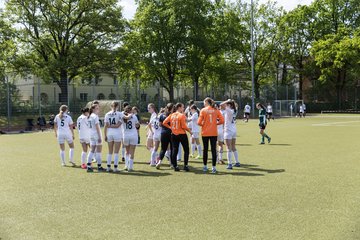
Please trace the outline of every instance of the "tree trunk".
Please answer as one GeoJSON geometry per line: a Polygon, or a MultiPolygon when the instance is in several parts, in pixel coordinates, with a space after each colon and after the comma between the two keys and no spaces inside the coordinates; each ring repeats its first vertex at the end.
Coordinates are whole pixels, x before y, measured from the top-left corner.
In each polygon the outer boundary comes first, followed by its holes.
{"type": "Polygon", "coordinates": [[[58,84],[61,90],[60,98],[59,99],[60,103],[65,104],[67,104],[68,100],[68,75],[67,70],[64,69],[60,71],[60,82],[59,80],[58,84]]]}
{"type": "Polygon", "coordinates": [[[169,101],[173,103],[174,101],[174,76],[169,76],[169,99],[170,97],[169,101]]]}
{"type": "Polygon", "coordinates": [[[255,99],[260,99],[260,85],[258,81],[259,81],[259,75],[255,75],[254,78],[255,87],[254,85],[255,93],[255,99]]]}
{"type": "Polygon", "coordinates": [[[196,101],[198,100],[199,94],[198,95],[199,87],[199,78],[200,77],[196,76],[191,77],[193,78],[194,86],[193,100],[196,101]]]}
{"type": "Polygon", "coordinates": [[[303,67],[304,69],[303,65],[303,61],[301,57],[299,63],[299,92],[298,99],[302,100],[303,98],[303,67]]]}

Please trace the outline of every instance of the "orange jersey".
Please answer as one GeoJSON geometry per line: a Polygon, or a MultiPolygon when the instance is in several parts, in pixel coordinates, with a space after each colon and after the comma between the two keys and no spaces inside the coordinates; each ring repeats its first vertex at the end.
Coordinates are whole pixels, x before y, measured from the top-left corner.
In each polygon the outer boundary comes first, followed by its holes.
{"type": "Polygon", "coordinates": [[[198,125],[202,126],[202,131],[201,135],[204,136],[216,136],[218,135],[217,130],[217,125],[220,125],[224,123],[224,118],[219,110],[213,108],[209,106],[204,108],[200,111],[200,116],[198,120],[198,125]]]}
{"type": "Polygon", "coordinates": [[[186,131],[190,132],[190,130],[187,125],[186,122],[186,117],[184,114],[177,112],[174,113],[169,115],[163,122],[163,126],[165,126],[171,129],[171,130],[174,135],[185,134],[186,134],[186,131]],[[170,122],[170,127],[168,127],[169,125],[170,122]]]}

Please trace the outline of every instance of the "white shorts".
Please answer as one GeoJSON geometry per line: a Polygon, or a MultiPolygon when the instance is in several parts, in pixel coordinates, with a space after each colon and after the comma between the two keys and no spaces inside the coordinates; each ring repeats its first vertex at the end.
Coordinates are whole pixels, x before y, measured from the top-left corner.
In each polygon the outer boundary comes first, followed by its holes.
{"type": "Polygon", "coordinates": [[[191,136],[193,138],[199,138],[199,132],[193,132],[191,136]]]}
{"type": "Polygon", "coordinates": [[[236,139],[236,134],[237,136],[236,132],[229,132],[225,131],[224,134],[224,139],[227,140],[236,139]]]}
{"type": "Polygon", "coordinates": [[[160,141],[161,139],[161,134],[154,134],[153,139],[155,141],[160,141]]]}
{"type": "Polygon", "coordinates": [[[98,141],[99,137],[97,135],[95,136],[91,136],[90,139],[90,146],[98,146],[102,145],[102,141],[100,144],[98,141]]]}
{"type": "Polygon", "coordinates": [[[224,136],[223,132],[219,133],[218,132],[217,141],[222,142],[224,142],[224,136]]]}
{"type": "Polygon", "coordinates": [[[137,145],[138,141],[138,136],[136,135],[134,136],[125,136],[123,140],[123,145],[127,146],[132,145],[137,145]]]}
{"type": "Polygon", "coordinates": [[[107,142],[121,142],[122,140],[122,136],[119,134],[108,134],[107,137],[107,142]]]}
{"type": "Polygon", "coordinates": [[[90,138],[80,138],[80,142],[81,144],[85,143],[86,144],[90,144],[90,138]]]}
{"type": "Polygon", "coordinates": [[[57,139],[59,144],[64,144],[65,142],[65,141],[69,144],[73,143],[73,139],[71,133],[67,134],[65,133],[61,133],[63,134],[58,134],[57,139]]]}

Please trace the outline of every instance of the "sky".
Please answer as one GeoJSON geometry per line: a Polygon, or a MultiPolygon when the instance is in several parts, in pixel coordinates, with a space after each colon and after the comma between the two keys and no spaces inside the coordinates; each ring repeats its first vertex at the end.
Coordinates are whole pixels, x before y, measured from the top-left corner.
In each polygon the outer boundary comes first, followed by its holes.
{"type": "MultiPolygon", "coordinates": [[[[134,14],[135,14],[136,10],[135,0],[121,0],[119,4],[123,6],[123,16],[128,19],[129,19],[133,18],[134,14]]],[[[287,11],[294,9],[297,5],[308,5],[314,0],[277,0],[277,2],[279,6],[283,6],[287,11]]],[[[5,0],[0,0],[0,8],[4,7],[4,4],[5,0]]],[[[268,1],[266,0],[258,0],[261,2],[259,3],[264,3],[268,1]]],[[[249,2],[251,1],[249,0],[245,0],[249,2]]]]}

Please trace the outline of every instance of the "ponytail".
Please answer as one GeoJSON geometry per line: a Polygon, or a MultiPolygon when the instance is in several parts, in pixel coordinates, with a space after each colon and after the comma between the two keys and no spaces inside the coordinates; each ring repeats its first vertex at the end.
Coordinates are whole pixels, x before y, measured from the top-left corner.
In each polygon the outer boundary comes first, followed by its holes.
{"type": "Polygon", "coordinates": [[[204,101],[208,103],[210,107],[211,106],[213,108],[215,108],[215,104],[214,100],[209,97],[207,97],[207,99],[206,97],[204,101]]]}
{"type": "Polygon", "coordinates": [[[64,115],[64,113],[68,110],[68,106],[66,105],[61,105],[59,109],[59,118],[62,119],[64,115]]]}

